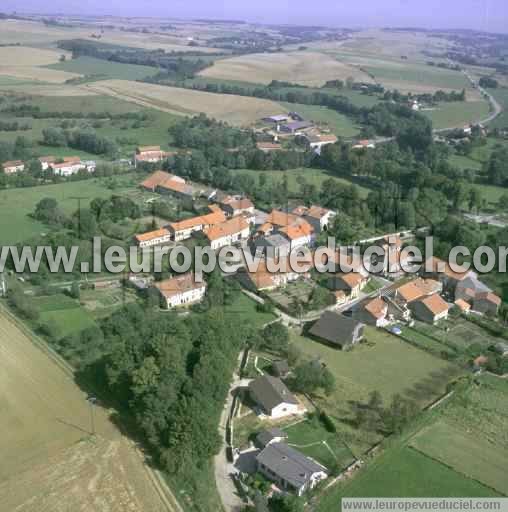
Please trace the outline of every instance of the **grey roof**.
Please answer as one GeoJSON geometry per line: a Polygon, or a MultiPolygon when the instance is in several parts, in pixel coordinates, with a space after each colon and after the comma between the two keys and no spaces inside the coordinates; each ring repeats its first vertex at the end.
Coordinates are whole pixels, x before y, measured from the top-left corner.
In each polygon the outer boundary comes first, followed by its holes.
{"type": "Polygon", "coordinates": [[[268,468],[279,477],[289,483],[296,488],[300,488],[310,481],[312,475],[318,472],[327,472],[326,468],[284,443],[274,443],[265,447],[257,456],[258,463],[262,464],[268,468]]]}
{"type": "Polygon", "coordinates": [[[342,346],[352,342],[353,340],[354,333],[358,327],[363,327],[363,324],[351,318],[345,316],[341,314],[330,311],[326,311],[314,324],[309,331],[310,334],[331,343],[342,346]]]}
{"type": "Polygon", "coordinates": [[[286,238],[281,235],[276,233],[268,236],[261,237],[255,241],[256,246],[269,247],[280,247],[289,246],[290,242],[286,238]]]}
{"type": "Polygon", "coordinates": [[[287,433],[278,428],[273,428],[261,431],[256,437],[257,445],[264,447],[270,443],[273,439],[280,438],[285,439],[288,437],[287,433]]]}
{"type": "Polygon", "coordinates": [[[290,122],[283,125],[282,126],[283,128],[288,130],[295,131],[300,129],[304,129],[312,126],[314,125],[310,122],[306,121],[293,121],[295,122],[290,122]]]}
{"type": "Polygon", "coordinates": [[[249,383],[249,389],[254,395],[259,404],[268,412],[282,403],[298,404],[297,400],[284,383],[278,378],[267,375],[264,375],[249,383]]]}
{"type": "Polygon", "coordinates": [[[289,365],[287,360],[280,360],[278,361],[274,361],[272,364],[272,368],[274,368],[277,372],[282,373],[287,373],[289,370],[289,365]]]}
{"type": "Polygon", "coordinates": [[[508,352],[508,343],[506,342],[498,342],[495,346],[496,350],[500,353],[503,353],[508,352]]]}
{"type": "Polygon", "coordinates": [[[471,274],[457,284],[458,289],[466,289],[468,288],[473,290],[477,293],[487,292],[491,292],[492,290],[478,279],[475,274],[471,274]]]}

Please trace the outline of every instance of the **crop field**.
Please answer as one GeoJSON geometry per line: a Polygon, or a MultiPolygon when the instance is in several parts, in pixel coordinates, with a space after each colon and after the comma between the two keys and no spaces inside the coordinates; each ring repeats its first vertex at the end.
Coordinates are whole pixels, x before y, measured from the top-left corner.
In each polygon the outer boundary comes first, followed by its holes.
{"type": "Polygon", "coordinates": [[[200,113],[204,113],[210,117],[222,120],[235,125],[250,125],[262,118],[271,115],[284,113],[284,109],[278,104],[268,100],[230,95],[215,94],[206,92],[196,91],[159,85],[119,80],[107,80],[84,86],[86,88],[95,92],[130,101],[139,105],[156,109],[173,114],[190,116],[200,113]]]}
{"type": "Polygon", "coordinates": [[[359,129],[350,118],[326,107],[312,105],[289,103],[280,102],[280,104],[289,111],[296,111],[307,120],[313,122],[323,128],[327,128],[336,135],[342,137],[353,137],[358,134],[359,129]]]}
{"type": "Polygon", "coordinates": [[[147,66],[120,63],[84,56],[69,60],[46,66],[50,69],[74,73],[82,75],[94,75],[96,79],[113,79],[140,80],[147,77],[152,76],[159,72],[158,68],[147,66]]]}
{"type": "Polygon", "coordinates": [[[61,54],[66,52],[61,52],[45,49],[39,49],[20,46],[14,46],[12,47],[0,47],[0,75],[25,80],[60,83],[64,82],[68,79],[76,77],[80,75],[60,70],[55,70],[42,67],[58,62],[61,54]]]}
{"type": "Polygon", "coordinates": [[[307,51],[307,52],[268,53],[247,55],[219,60],[211,67],[207,68],[201,72],[199,76],[231,80],[237,80],[264,84],[268,84],[273,80],[285,81],[310,86],[322,86],[327,80],[354,78],[359,81],[368,82],[372,81],[365,73],[346,63],[342,63],[323,53],[307,51]]]}
{"type": "Polygon", "coordinates": [[[431,110],[423,110],[422,113],[432,120],[435,129],[448,128],[461,128],[467,124],[476,124],[484,119],[488,117],[490,111],[488,102],[484,101],[469,101],[467,102],[457,102],[443,103],[431,110]]]}
{"type": "Polygon", "coordinates": [[[508,469],[508,449],[473,435],[468,434],[445,422],[437,422],[430,427],[421,431],[413,440],[411,445],[426,455],[443,463],[461,473],[490,487],[503,494],[508,494],[508,483],[506,476],[508,469]]]}
{"type": "Polygon", "coordinates": [[[86,197],[82,202],[82,206],[97,197],[107,198],[116,193],[123,193],[134,190],[136,179],[132,180],[132,174],[113,179],[119,185],[113,190],[107,187],[109,180],[105,179],[95,179],[20,189],[0,190],[0,244],[13,244],[21,242],[32,236],[42,234],[48,230],[45,226],[28,215],[33,212],[37,203],[42,199],[47,197],[56,199],[60,207],[65,213],[70,214],[77,209],[77,196],[86,197]]]}
{"type": "Polygon", "coordinates": [[[452,469],[408,447],[394,449],[388,450],[369,466],[365,468],[351,480],[347,480],[335,486],[323,496],[318,505],[317,512],[335,512],[340,511],[341,497],[491,497],[495,497],[500,495],[487,487],[458,473],[452,469]]]}
{"type": "Polygon", "coordinates": [[[158,512],[163,510],[163,504],[155,490],[144,465],[132,446],[114,427],[106,410],[96,406],[95,417],[96,438],[91,437],[90,412],[85,393],[78,388],[70,375],[57,364],[2,312],[0,318],[1,383],[0,408],[2,412],[0,419],[2,463],[0,467],[0,500],[3,510],[22,510],[26,512],[81,510],[107,509],[111,512],[118,512],[126,510],[158,512]],[[60,499],[64,494],[67,500],[60,499]]]}
{"type": "MultiPolygon", "coordinates": [[[[260,175],[264,175],[267,179],[267,181],[272,183],[276,182],[280,183],[285,175],[288,180],[288,189],[295,194],[299,189],[299,180],[303,178],[309,183],[315,184],[319,191],[326,180],[331,179],[345,186],[351,186],[353,183],[345,179],[333,176],[329,174],[325,171],[320,169],[304,168],[294,169],[286,171],[261,171],[245,169],[231,171],[234,173],[240,173],[250,176],[257,181],[260,175]]],[[[355,184],[359,192],[361,197],[367,197],[370,191],[369,189],[355,184]]]]}

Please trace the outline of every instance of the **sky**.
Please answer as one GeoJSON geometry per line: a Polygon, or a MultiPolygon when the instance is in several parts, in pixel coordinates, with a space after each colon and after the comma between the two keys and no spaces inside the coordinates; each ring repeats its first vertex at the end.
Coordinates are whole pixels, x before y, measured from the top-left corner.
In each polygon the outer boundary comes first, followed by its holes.
{"type": "Polygon", "coordinates": [[[92,14],[107,14],[129,16],[145,16],[187,18],[235,19],[255,22],[306,25],[322,25],[342,27],[377,26],[407,26],[431,28],[470,28],[495,32],[508,33],[508,0],[362,0],[358,1],[342,0],[159,0],[0,0],[0,11],[7,12],[15,11],[41,13],[92,14]]]}

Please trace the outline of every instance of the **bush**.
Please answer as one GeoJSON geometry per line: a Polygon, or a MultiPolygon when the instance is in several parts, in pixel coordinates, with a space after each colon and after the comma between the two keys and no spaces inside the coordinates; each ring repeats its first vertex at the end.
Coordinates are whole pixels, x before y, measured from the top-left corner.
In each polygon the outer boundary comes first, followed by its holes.
{"type": "Polygon", "coordinates": [[[321,410],[319,417],[320,420],[323,425],[327,431],[332,433],[336,433],[337,430],[335,425],[331,418],[330,418],[326,412],[322,411],[321,410]]]}

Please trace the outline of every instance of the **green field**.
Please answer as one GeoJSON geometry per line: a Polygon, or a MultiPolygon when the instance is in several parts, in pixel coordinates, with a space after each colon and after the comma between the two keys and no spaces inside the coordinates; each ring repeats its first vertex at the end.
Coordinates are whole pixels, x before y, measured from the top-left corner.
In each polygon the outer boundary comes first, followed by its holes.
{"type": "Polygon", "coordinates": [[[116,79],[139,80],[154,75],[159,72],[158,68],[148,66],[128,64],[109,61],[86,56],[82,56],[75,59],[69,60],[46,66],[48,68],[85,75],[96,75],[96,79],[116,79]]]}
{"type": "MultiPolygon", "coordinates": [[[[268,181],[274,182],[275,181],[280,182],[285,174],[287,178],[289,191],[294,193],[298,192],[300,186],[297,179],[304,178],[310,183],[313,183],[319,190],[327,179],[331,178],[341,184],[351,186],[353,183],[345,179],[333,176],[322,169],[302,168],[285,171],[260,171],[245,169],[234,170],[232,173],[241,173],[250,176],[257,181],[259,176],[262,174],[266,176],[268,181]]],[[[371,190],[355,184],[360,194],[360,196],[366,198],[371,190]]]]}
{"type": "Polygon", "coordinates": [[[317,508],[317,512],[336,512],[341,510],[341,497],[495,497],[500,495],[487,487],[473,480],[468,478],[412,449],[407,447],[398,447],[387,451],[365,468],[351,480],[340,483],[323,496],[317,508]]]}
{"type": "Polygon", "coordinates": [[[411,442],[411,446],[428,456],[439,461],[461,473],[490,487],[503,494],[508,494],[508,480],[506,476],[508,472],[508,448],[492,443],[487,439],[483,439],[460,430],[444,421],[440,421],[421,431],[411,442]]]}
{"type": "Polygon", "coordinates": [[[469,102],[455,102],[441,103],[433,110],[422,110],[422,113],[432,120],[435,129],[462,127],[466,124],[476,123],[487,117],[489,113],[489,104],[485,101],[471,101],[469,102]]]}
{"type": "Polygon", "coordinates": [[[232,304],[224,306],[225,316],[230,318],[240,324],[251,322],[255,327],[259,328],[276,319],[275,315],[270,313],[262,313],[256,310],[257,303],[252,299],[248,297],[243,293],[236,294],[232,304]]]}
{"type": "Polygon", "coordinates": [[[39,235],[48,231],[47,227],[30,217],[29,214],[33,212],[36,205],[40,200],[47,197],[56,199],[60,207],[65,213],[70,214],[77,209],[78,203],[76,197],[83,197],[82,206],[96,197],[108,198],[113,194],[133,190],[138,181],[133,174],[113,178],[113,183],[117,184],[118,188],[111,189],[107,186],[110,180],[97,178],[84,181],[69,182],[53,185],[47,185],[28,188],[7,190],[0,190],[0,245],[19,243],[35,235],[39,235]]]}
{"type": "Polygon", "coordinates": [[[451,165],[458,168],[463,170],[468,169],[472,169],[478,171],[482,169],[482,163],[466,156],[453,154],[449,157],[449,161],[451,165]]]}
{"type": "Polygon", "coordinates": [[[489,128],[508,128],[508,88],[499,88],[497,89],[490,89],[489,91],[495,98],[502,107],[503,111],[498,117],[489,124],[489,128]]]}
{"type": "Polygon", "coordinates": [[[351,119],[346,116],[326,107],[321,106],[289,103],[279,102],[283,107],[289,111],[296,111],[305,119],[313,122],[321,127],[328,128],[336,135],[342,137],[352,137],[358,134],[359,130],[359,127],[355,125],[351,119]]]}

